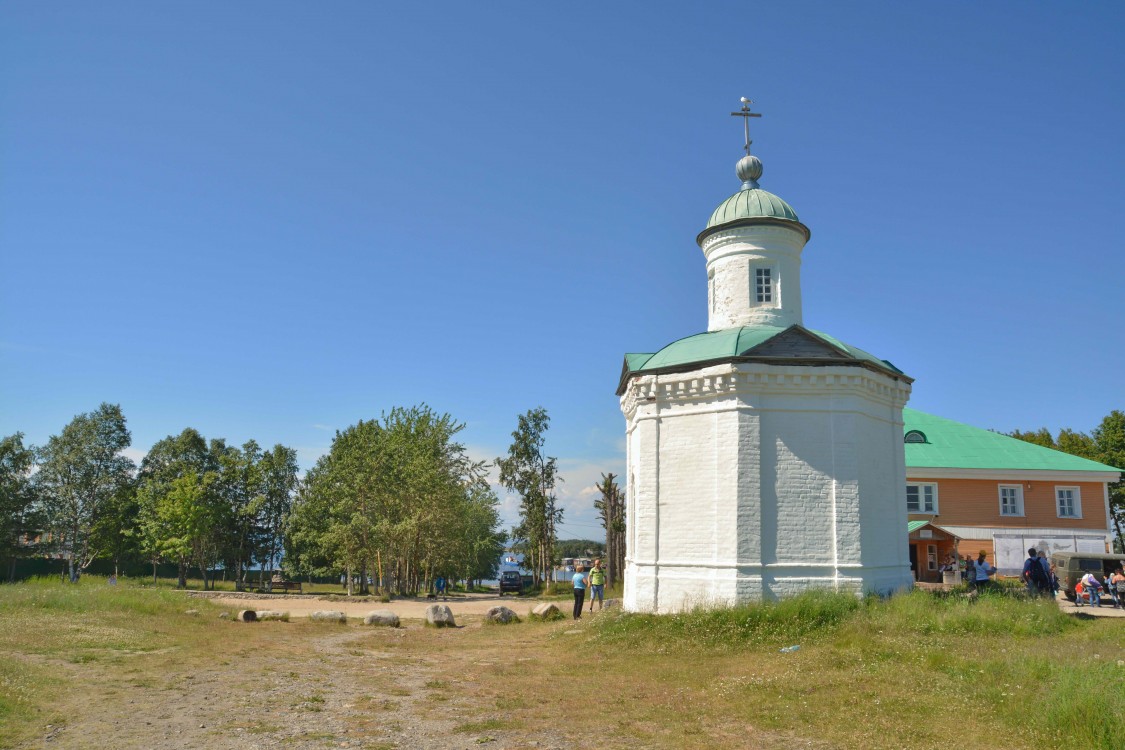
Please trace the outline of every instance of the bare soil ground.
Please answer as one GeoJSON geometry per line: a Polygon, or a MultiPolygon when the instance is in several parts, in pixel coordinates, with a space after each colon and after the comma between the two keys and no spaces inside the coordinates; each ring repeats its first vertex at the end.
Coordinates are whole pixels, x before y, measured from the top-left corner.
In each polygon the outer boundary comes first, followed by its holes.
{"type": "MultiPolygon", "coordinates": [[[[523,618],[538,601],[494,594],[461,594],[450,597],[431,599],[425,597],[397,598],[388,603],[369,598],[356,599],[302,595],[285,595],[235,594],[228,592],[192,592],[192,596],[209,598],[217,605],[237,609],[271,610],[286,611],[294,618],[306,617],[314,611],[323,610],[343,611],[349,618],[361,618],[373,610],[388,609],[397,613],[400,618],[424,618],[426,608],[435,603],[449,606],[455,617],[463,615],[482,615],[495,606],[507,606],[523,618]]],[[[560,602],[560,607],[566,606],[568,602],[560,602]]]]}
{"type": "MultiPolygon", "coordinates": [[[[201,650],[194,644],[142,652],[98,653],[87,661],[30,655],[22,658],[58,673],[61,690],[45,713],[40,735],[13,746],[19,748],[143,748],[147,750],[293,748],[432,748],[439,750],[478,748],[689,748],[705,738],[692,718],[669,724],[666,713],[684,702],[686,692],[665,684],[645,685],[626,674],[607,674],[582,654],[588,640],[587,620],[494,626],[462,611],[458,628],[437,630],[410,618],[398,629],[316,623],[309,621],[246,623],[218,620],[218,603],[184,599],[188,606],[198,605],[201,613],[183,618],[213,637],[213,648],[201,650]],[[583,675],[610,679],[610,690],[600,681],[596,695],[583,685],[583,675]],[[631,703],[640,706],[624,719],[610,709],[631,703]],[[645,716],[666,718],[648,725],[645,716]]],[[[743,724],[707,728],[711,747],[808,748],[833,747],[826,743],[754,730],[743,724]]],[[[303,609],[339,608],[338,603],[307,599],[303,609]]],[[[426,603],[398,602],[401,617],[426,603]]],[[[465,604],[480,609],[496,603],[483,596],[465,604]]],[[[696,668],[721,669],[713,660],[696,668]]],[[[238,609],[255,601],[235,598],[238,609]]],[[[294,599],[284,609],[299,610],[294,599]]],[[[283,609],[272,600],[267,608],[283,609]]]]}

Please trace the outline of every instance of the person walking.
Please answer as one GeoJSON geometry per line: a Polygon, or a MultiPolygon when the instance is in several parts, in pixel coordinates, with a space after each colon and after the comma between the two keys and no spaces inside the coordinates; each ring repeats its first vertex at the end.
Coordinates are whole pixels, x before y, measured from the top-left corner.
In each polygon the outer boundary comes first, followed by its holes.
{"type": "Polygon", "coordinates": [[[990,577],[996,574],[996,569],[987,562],[987,554],[985,550],[980,550],[979,555],[973,566],[975,573],[975,585],[978,591],[989,588],[990,584],[990,577]]]}
{"type": "Polygon", "coordinates": [[[573,620],[581,619],[586,587],[588,582],[588,578],[582,565],[576,565],[576,571],[572,577],[574,596],[573,620]]]}
{"type": "Polygon", "coordinates": [[[604,608],[604,596],[605,572],[601,565],[601,559],[595,559],[591,570],[589,574],[590,592],[590,603],[589,610],[592,614],[594,610],[594,602],[597,598],[599,605],[599,611],[604,608]]]}

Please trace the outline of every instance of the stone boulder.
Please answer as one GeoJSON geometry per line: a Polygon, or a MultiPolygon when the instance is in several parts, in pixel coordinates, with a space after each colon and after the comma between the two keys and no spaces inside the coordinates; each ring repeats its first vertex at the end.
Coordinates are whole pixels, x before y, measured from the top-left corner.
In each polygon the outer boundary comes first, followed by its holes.
{"type": "Polygon", "coordinates": [[[383,609],[370,612],[364,617],[363,622],[364,625],[382,626],[396,628],[400,626],[400,618],[396,613],[388,609],[383,609]]]}
{"type": "Polygon", "coordinates": [[[497,606],[489,609],[486,613],[485,617],[486,621],[490,623],[500,624],[519,623],[520,619],[513,610],[503,606],[497,606]]]}
{"type": "Polygon", "coordinates": [[[258,620],[256,611],[252,610],[240,610],[237,616],[237,620],[241,622],[254,622],[258,620]]]}
{"type": "Polygon", "coordinates": [[[449,607],[445,605],[434,604],[427,607],[425,613],[425,621],[427,626],[438,627],[456,627],[456,625],[453,614],[449,607]]]}
{"type": "Polygon", "coordinates": [[[290,616],[288,612],[272,610],[262,610],[257,612],[257,619],[261,621],[283,621],[288,622],[290,616]]]}
{"type": "Polygon", "coordinates": [[[564,615],[555,604],[548,602],[544,602],[534,607],[531,612],[531,619],[549,621],[563,619],[564,615]]]}
{"type": "Polygon", "coordinates": [[[200,614],[198,609],[189,609],[184,612],[185,615],[190,616],[197,616],[200,614]]]}
{"type": "Polygon", "coordinates": [[[347,620],[346,614],[341,611],[314,611],[309,616],[310,620],[316,622],[331,622],[335,623],[346,624],[347,620]]]}

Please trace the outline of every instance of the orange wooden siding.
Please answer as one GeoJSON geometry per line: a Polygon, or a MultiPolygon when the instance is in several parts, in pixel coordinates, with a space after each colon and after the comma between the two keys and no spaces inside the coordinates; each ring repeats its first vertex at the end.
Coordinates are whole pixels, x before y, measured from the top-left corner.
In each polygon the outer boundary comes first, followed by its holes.
{"type": "Polygon", "coordinates": [[[911,477],[907,483],[933,483],[937,485],[937,515],[910,513],[909,519],[932,519],[939,525],[987,526],[1016,528],[1105,529],[1108,521],[1105,511],[1104,484],[1099,482],[1026,481],[1022,482],[978,479],[928,479],[911,477]],[[1024,516],[1005,516],[1000,514],[999,485],[1018,485],[1023,487],[1024,516]],[[1060,518],[1057,514],[1056,487],[1080,487],[1080,518],[1060,518]]]}

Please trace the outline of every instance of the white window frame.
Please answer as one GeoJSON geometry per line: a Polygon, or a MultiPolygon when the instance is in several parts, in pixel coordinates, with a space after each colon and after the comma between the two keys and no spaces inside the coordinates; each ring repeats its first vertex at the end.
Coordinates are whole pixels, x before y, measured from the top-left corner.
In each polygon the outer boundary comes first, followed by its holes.
{"type": "Polygon", "coordinates": [[[938,487],[937,483],[923,482],[907,482],[906,488],[914,487],[918,487],[919,508],[916,510],[910,508],[909,501],[909,497],[907,497],[907,512],[909,513],[937,515],[939,511],[938,494],[938,487]],[[923,505],[924,490],[925,487],[932,488],[932,509],[925,509],[923,505]]]}
{"type": "Polygon", "coordinates": [[[933,572],[938,570],[938,561],[937,544],[927,544],[927,567],[929,571],[933,572]]]}
{"type": "Polygon", "coordinates": [[[1081,494],[1081,490],[1079,486],[1055,486],[1055,491],[1056,513],[1058,518],[1069,518],[1082,519],[1081,494]],[[1060,492],[1072,492],[1071,498],[1073,507],[1073,513],[1063,515],[1062,510],[1060,492]]]}
{"type": "Polygon", "coordinates": [[[1000,513],[1001,517],[1020,517],[1025,516],[1024,495],[1023,486],[1016,484],[1000,484],[998,487],[998,498],[1000,513]],[[1016,512],[1005,512],[1004,499],[1004,490],[1015,490],[1016,512]]]}
{"type": "Polygon", "coordinates": [[[750,281],[750,297],[752,306],[775,307],[779,305],[779,297],[777,279],[777,275],[774,271],[773,267],[769,265],[753,265],[751,268],[750,281]],[[759,273],[763,271],[768,273],[768,288],[769,300],[759,300],[759,283],[758,285],[759,273]]]}

